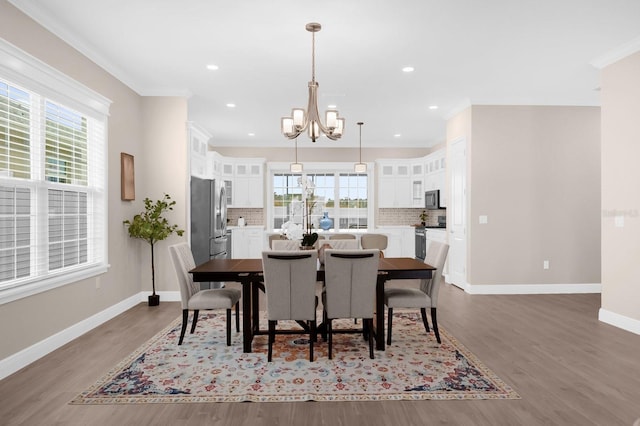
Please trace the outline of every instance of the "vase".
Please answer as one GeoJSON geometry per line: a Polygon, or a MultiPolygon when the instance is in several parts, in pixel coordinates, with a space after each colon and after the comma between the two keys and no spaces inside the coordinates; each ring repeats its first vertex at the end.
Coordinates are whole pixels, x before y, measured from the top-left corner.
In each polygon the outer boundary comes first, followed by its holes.
{"type": "Polygon", "coordinates": [[[321,229],[326,230],[330,229],[333,225],[333,219],[329,218],[328,216],[328,212],[324,212],[322,217],[319,221],[319,225],[321,229]]]}

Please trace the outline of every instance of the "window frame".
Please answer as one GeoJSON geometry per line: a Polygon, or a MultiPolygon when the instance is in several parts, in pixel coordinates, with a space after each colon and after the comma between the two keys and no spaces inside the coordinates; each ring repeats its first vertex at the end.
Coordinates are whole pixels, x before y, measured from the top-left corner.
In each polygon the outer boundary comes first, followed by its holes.
{"type": "MultiPolygon", "coordinates": [[[[10,83],[79,113],[93,120],[100,128],[103,143],[101,147],[104,164],[98,181],[87,186],[65,185],[64,190],[99,193],[99,197],[94,207],[103,212],[108,212],[108,172],[107,168],[108,144],[108,121],[110,100],[4,40],[0,38],[0,77],[10,83]]],[[[96,276],[107,272],[109,266],[108,259],[108,214],[95,216],[94,220],[100,220],[98,244],[93,246],[102,253],[98,261],[60,271],[55,270],[43,276],[30,277],[26,279],[17,279],[0,289],[0,305],[6,303],[96,276]]],[[[32,176],[31,180],[6,177],[1,177],[2,181],[10,186],[27,187],[40,191],[49,186],[43,181],[43,176],[32,176]]],[[[35,211],[32,215],[35,221],[42,221],[41,212],[35,211]]],[[[42,139],[40,143],[44,146],[44,134],[31,135],[42,139]]],[[[35,166],[44,168],[44,161],[35,166]]],[[[62,189],[59,185],[54,189],[62,189]]],[[[40,234],[33,238],[41,238],[40,234]]],[[[45,214],[44,221],[49,214],[45,214]]]]}
{"type": "MultiPolygon", "coordinates": [[[[266,167],[267,173],[266,192],[267,190],[266,203],[267,201],[266,216],[267,230],[279,233],[280,229],[273,229],[274,217],[274,202],[273,198],[274,190],[273,186],[274,174],[291,174],[290,167],[290,163],[276,162],[268,162],[266,167]]],[[[374,204],[375,206],[374,167],[373,163],[367,163],[367,186],[368,190],[367,205],[367,224],[368,228],[352,229],[336,229],[327,232],[341,233],[339,232],[349,233],[366,232],[375,228],[374,204]]],[[[353,162],[305,162],[302,174],[331,173],[337,174],[344,173],[354,174],[353,162]]]]}

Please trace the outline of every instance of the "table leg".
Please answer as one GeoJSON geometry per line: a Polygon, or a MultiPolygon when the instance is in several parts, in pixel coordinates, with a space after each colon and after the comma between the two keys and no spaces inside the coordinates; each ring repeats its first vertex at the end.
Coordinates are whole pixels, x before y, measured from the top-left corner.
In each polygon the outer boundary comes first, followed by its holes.
{"type": "Polygon", "coordinates": [[[386,276],[383,274],[379,274],[377,279],[376,292],[376,311],[374,315],[374,330],[373,330],[376,343],[376,350],[385,350],[385,340],[384,317],[384,289],[386,280],[386,276]]]}
{"type": "Polygon", "coordinates": [[[248,353],[252,353],[252,345],[253,333],[251,317],[252,295],[251,296],[252,283],[250,279],[242,280],[242,301],[243,323],[243,352],[248,353]]]}
{"type": "Polygon", "coordinates": [[[259,330],[259,292],[260,282],[253,282],[252,285],[252,330],[255,335],[259,330]]]}

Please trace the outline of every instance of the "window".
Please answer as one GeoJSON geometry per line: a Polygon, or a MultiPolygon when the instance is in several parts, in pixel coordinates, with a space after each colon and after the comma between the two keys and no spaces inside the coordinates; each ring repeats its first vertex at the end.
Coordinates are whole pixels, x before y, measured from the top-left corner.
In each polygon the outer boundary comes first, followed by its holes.
{"type": "Polygon", "coordinates": [[[311,223],[314,229],[319,229],[319,221],[325,212],[334,220],[333,230],[366,229],[369,225],[370,211],[368,190],[370,177],[366,174],[359,174],[337,170],[332,172],[297,174],[285,172],[278,172],[274,170],[272,177],[272,193],[271,208],[272,225],[274,229],[280,229],[284,223],[289,221],[303,225],[304,221],[302,204],[303,200],[314,203],[310,218],[311,223]],[[304,179],[308,179],[313,189],[308,192],[306,197],[302,183],[304,179]]]}
{"type": "Polygon", "coordinates": [[[106,206],[106,137],[108,101],[10,45],[0,40],[0,304],[9,301],[105,272],[107,263],[106,206]]]}

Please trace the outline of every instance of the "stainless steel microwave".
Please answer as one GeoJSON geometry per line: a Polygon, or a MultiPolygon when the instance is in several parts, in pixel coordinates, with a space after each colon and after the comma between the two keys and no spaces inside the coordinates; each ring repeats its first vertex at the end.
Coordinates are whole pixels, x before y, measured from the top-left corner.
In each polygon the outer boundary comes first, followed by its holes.
{"type": "Polygon", "coordinates": [[[425,194],[425,208],[430,210],[441,209],[440,204],[440,197],[439,190],[432,190],[430,191],[426,191],[425,194]]]}

